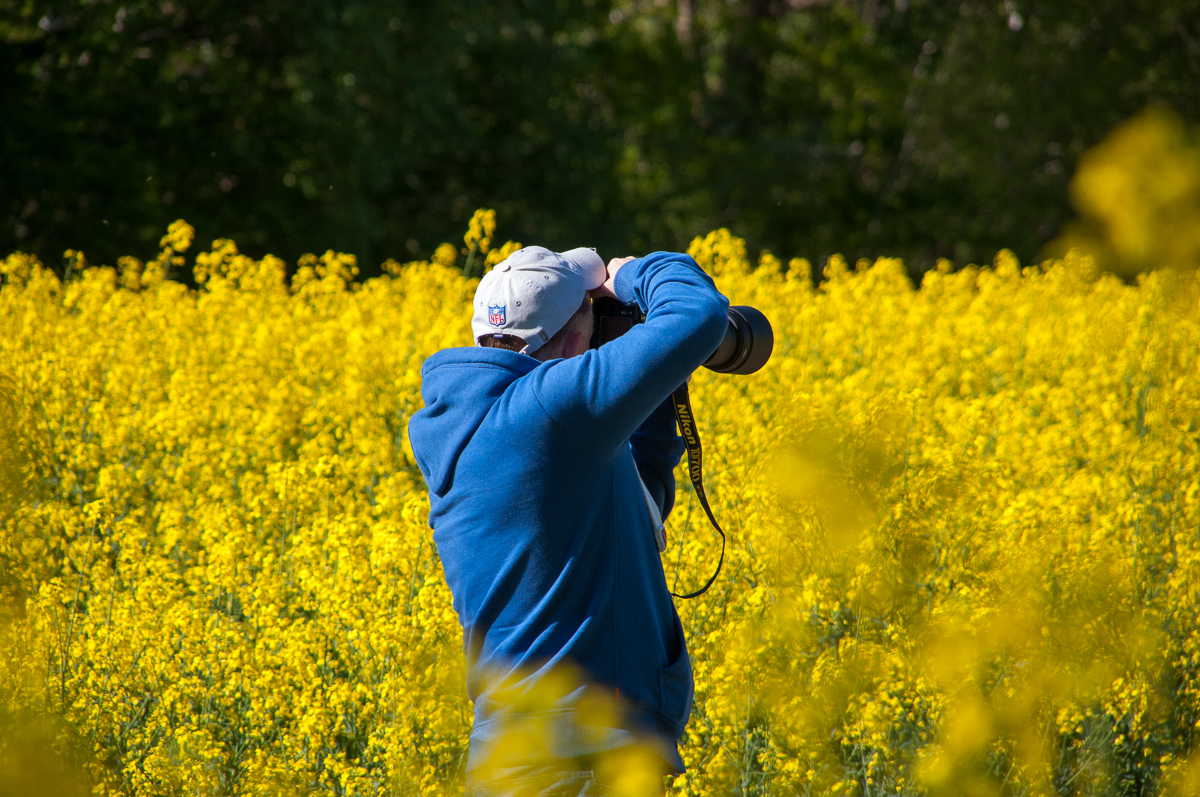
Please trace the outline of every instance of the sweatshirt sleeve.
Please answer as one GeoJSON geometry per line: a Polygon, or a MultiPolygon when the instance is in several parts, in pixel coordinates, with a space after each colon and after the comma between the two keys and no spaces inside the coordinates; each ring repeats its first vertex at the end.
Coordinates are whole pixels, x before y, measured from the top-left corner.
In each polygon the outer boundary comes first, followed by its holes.
{"type": "Polygon", "coordinates": [[[615,278],[615,293],[621,302],[639,304],[647,319],[619,338],[578,357],[554,361],[534,371],[534,393],[548,415],[579,442],[613,459],[633,434],[688,376],[716,350],[727,328],[728,301],[716,289],[710,277],[686,254],[658,252],[626,263],[615,278]]]}
{"type": "Polygon", "coordinates": [[[672,402],[669,398],[661,404],[634,433],[630,439],[634,461],[643,482],[658,506],[661,520],[665,521],[674,504],[675,492],[674,469],[678,464],[685,450],[683,439],[679,436],[672,402]]]}

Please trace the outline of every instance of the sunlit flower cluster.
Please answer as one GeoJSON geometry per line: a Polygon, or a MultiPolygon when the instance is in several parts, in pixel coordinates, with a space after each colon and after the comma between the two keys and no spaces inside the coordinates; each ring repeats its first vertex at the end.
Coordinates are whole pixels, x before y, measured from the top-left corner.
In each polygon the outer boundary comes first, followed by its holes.
{"type": "MultiPolygon", "coordinates": [[[[709,478],[734,545],[717,595],[685,605],[682,616],[696,655],[698,696],[682,789],[696,795],[754,786],[770,793],[902,794],[1099,793],[1195,793],[1200,771],[1189,758],[1200,713],[1196,700],[1200,573],[1199,325],[1200,286],[1194,273],[1156,272],[1129,286],[1078,255],[1024,269],[1005,251],[991,267],[933,271],[913,290],[899,261],[828,262],[820,289],[812,289],[803,260],[782,272],[769,256],[751,269],[740,241],[720,231],[693,245],[692,251],[736,302],[762,307],[776,324],[777,354],[759,376],[736,378],[700,373],[693,383],[703,432],[713,444],[709,478]]],[[[672,520],[680,546],[667,553],[668,573],[688,588],[716,554],[716,545],[694,501],[682,500],[672,520]]]]}
{"type": "MultiPolygon", "coordinates": [[[[826,263],[817,289],[806,260],[748,259],[745,244],[722,229],[692,243],[691,252],[733,302],[763,309],[776,329],[775,356],[748,378],[697,372],[691,392],[705,447],[708,496],[730,539],[724,571],[708,595],[679,604],[698,687],[675,794],[852,794],[1197,793],[1200,767],[1192,754],[1200,712],[1200,285],[1192,272],[1158,271],[1127,285],[1078,254],[1024,269],[1005,251],[992,266],[934,270],[914,289],[897,260],[826,263]]],[[[428,530],[426,493],[406,439],[406,421],[419,406],[420,363],[442,347],[469,344],[469,303],[476,281],[464,276],[449,245],[431,262],[387,263],[384,276],[357,283],[354,257],[331,252],[302,259],[290,281],[280,259],[245,257],[226,239],[189,261],[198,290],[168,279],[187,267],[192,228],[176,222],[155,260],[93,268],[76,252],[65,280],[19,253],[0,264],[0,525],[0,786],[52,757],[96,794],[460,794],[470,720],[460,630],[428,530]]],[[[663,564],[674,591],[695,590],[715,565],[719,544],[682,471],[663,564]]],[[[496,263],[492,218],[479,216],[466,248],[496,263]]]]}

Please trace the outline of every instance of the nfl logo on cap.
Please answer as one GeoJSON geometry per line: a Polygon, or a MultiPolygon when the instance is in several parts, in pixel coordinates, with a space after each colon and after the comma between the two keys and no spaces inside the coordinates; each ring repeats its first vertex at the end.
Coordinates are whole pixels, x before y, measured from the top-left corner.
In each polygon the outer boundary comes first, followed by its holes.
{"type": "Polygon", "coordinates": [[[488,305],[489,315],[489,321],[493,326],[498,327],[502,326],[505,322],[506,317],[505,312],[506,308],[505,305],[488,305]]]}

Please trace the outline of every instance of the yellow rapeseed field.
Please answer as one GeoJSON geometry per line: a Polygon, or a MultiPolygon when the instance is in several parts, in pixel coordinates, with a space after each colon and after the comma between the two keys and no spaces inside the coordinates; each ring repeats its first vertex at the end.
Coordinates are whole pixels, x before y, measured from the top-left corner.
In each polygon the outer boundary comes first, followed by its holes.
{"type": "MultiPolygon", "coordinates": [[[[696,671],[697,695],[673,795],[1200,794],[1200,454],[1200,284],[1194,272],[1160,270],[1123,283],[1078,254],[1024,268],[1006,251],[990,267],[934,270],[914,289],[897,260],[827,263],[818,289],[804,260],[748,259],[744,243],[723,230],[696,240],[689,250],[735,303],[760,307],[776,327],[774,358],[750,378],[698,372],[691,384],[713,506],[730,537],[724,572],[706,596],[679,604],[696,671]]],[[[65,280],[24,254],[9,255],[0,272],[0,794],[68,793],[75,787],[98,795],[459,794],[470,722],[460,631],[427,525],[427,496],[406,439],[406,421],[419,406],[419,365],[438,348],[470,344],[469,303],[479,273],[515,247],[490,248],[496,218],[481,211],[467,235],[467,262],[448,244],[430,262],[388,263],[385,276],[357,283],[352,256],[305,257],[290,283],[278,258],[249,259],[226,239],[190,259],[191,227],[172,224],[157,260],[93,268],[76,252],[65,280]],[[191,268],[198,291],[165,278],[191,268]]],[[[719,545],[682,472],[663,565],[676,591],[696,589],[715,565],[719,545]]]]}

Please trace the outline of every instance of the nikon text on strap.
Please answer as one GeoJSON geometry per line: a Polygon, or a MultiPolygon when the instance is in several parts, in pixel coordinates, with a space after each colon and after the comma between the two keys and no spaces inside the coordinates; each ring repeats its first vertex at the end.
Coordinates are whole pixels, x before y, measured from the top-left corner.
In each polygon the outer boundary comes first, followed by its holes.
{"type": "Polygon", "coordinates": [[[702,447],[692,411],[687,383],[685,383],[672,394],[672,401],[680,433],[685,442],[687,452],[689,477],[699,501],[712,525],[720,535],[722,544],[720,558],[715,572],[699,590],[681,596],[671,591],[671,596],[683,599],[692,599],[704,594],[711,586],[722,569],[726,538],[709,505],[703,485],[702,476],[702,447]]]}

